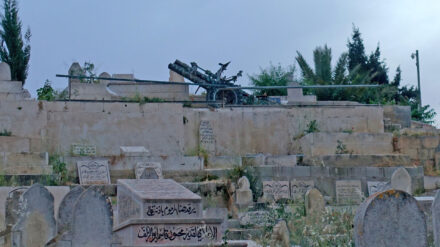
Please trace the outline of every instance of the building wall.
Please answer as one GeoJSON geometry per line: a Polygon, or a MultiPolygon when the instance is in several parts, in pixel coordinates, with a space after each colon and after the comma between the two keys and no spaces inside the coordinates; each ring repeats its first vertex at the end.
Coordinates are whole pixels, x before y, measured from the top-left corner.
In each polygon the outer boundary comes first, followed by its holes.
{"type": "Polygon", "coordinates": [[[119,146],[145,146],[154,155],[177,156],[198,154],[199,130],[200,120],[207,120],[211,123],[215,137],[215,155],[239,155],[257,153],[269,153],[280,155],[295,153],[296,138],[302,134],[312,120],[316,120],[320,132],[336,132],[349,129],[355,132],[383,133],[382,109],[378,107],[359,106],[299,107],[242,107],[210,109],[183,108],[182,104],[166,103],[148,103],[144,104],[115,102],[56,102],[34,101],[0,101],[0,129],[11,131],[13,136],[29,138],[32,152],[48,151],[52,153],[70,154],[71,143],[82,143],[96,145],[98,155],[120,155],[119,146]]]}

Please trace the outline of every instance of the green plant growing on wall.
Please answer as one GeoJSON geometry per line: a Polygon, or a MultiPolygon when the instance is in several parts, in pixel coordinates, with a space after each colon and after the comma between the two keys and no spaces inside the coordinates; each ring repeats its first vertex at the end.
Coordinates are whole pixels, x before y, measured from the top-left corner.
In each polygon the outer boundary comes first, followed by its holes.
{"type": "Polygon", "coordinates": [[[55,99],[55,90],[53,89],[49,80],[46,80],[43,87],[38,89],[37,88],[37,92],[38,100],[42,100],[51,101],[55,99]]]}
{"type": "Polygon", "coordinates": [[[348,154],[353,152],[348,151],[346,146],[341,140],[337,140],[337,145],[335,154],[348,154]]]}
{"type": "Polygon", "coordinates": [[[248,179],[250,183],[250,189],[251,189],[253,193],[253,198],[256,202],[258,198],[262,196],[263,192],[262,184],[261,179],[254,167],[250,166],[236,166],[231,170],[229,171],[228,176],[228,177],[232,182],[237,183],[238,179],[242,177],[242,176],[246,176],[248,179]]]}
{"type": "Polygon", "coordinates": [[[312,122],[311,120],[307,126],[307,129],[304,131],[307,133],[314,133],[319,132],[319,131],[318,127],[317,122],[316,120],[312,120],[312,122]]]}
{"type": "Polygon", "coordinates": [[[53,171],[54,176],[55,174],[55,179],[54,183],[57,185],[62,185],[67,183],[69,178],[68,173],[67,166],[65,162],[63,161],[61,156],[57,155],[51,155],[49,158],[49,163],[52,167],[53,171]]]}
{"type": "Polygon", "coordinates": [[[10,131],[8,131],[5,129],[0,132],[0,136],[11,136],[12,134],[12,132],[10,131]]]}

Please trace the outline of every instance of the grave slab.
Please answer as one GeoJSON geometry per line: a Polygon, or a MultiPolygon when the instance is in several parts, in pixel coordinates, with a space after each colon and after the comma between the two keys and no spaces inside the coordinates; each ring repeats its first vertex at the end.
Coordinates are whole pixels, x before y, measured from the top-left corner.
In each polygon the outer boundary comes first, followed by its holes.
{"type": "Polygon", "coordinates": [[[90,185],[93,184],[110,184],[110,176],[108,164],[108,160],[87,160],[83,161],[78,161],[77,164],[78,173],[80,180],[80,184],[90,185]]]}
{"type": "Polygon", "coordinates": [[[118,222],[122,223],[130,219],[162,219],[173,218],[177,219],[194,218],[201,218],[203,213],[201,201],[201,197],[195,194],[181,185],[170,179],[141,179],[137,180],[121,179],[118,182],[118,222]]]}
{"type": "Polygon", "coordinates": [[[347,205],[352,204],[359,204],[361,203],[363,198],[362,194],[361,185],[361,181],[359,180],[340,180],[336,181],[336,196],[338,204],[343,204],[347,205]]]}
{"type": "Polygon", "coordinates": [[[391,189],[391,186],[389,182],[375,181],[368,181],[367,183],[369,196],[373,195],[374,193],[381,192],[391,189]]]}
{"type": "Polygon", "coordinates": [[[289,185],[289,181],[263,181],[263,190],[264,196],[267,200],[268,199],[272,198],[276,200],[284,198],[289,198],[290,196],[289,185]]]}
{"type": "Polygon", "coordinates": [[[295,200],[304,200],[304,197],[307,191],[313,188],[314,188],[314,181],[312,180],[295,180],[297,179],[290,181],[290,186],[291,198],[295,200]]]}

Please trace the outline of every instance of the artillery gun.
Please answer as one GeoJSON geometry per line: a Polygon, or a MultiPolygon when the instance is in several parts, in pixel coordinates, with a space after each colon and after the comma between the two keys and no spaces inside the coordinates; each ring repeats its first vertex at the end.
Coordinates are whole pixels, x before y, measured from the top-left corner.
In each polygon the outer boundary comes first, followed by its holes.
{"type": "Polygon", "coordinates": [[[177,60],[175,62],[168,65],[169,69],[189,80],[199,86],[196,91],[201,87],[206,90],[206,100],[211,101],[222,100],[226,104],[244,104],[245,99],[250,95],[238,87],[240,86],[234,84],[240,76],[241,77],[243,72],[240,70],[236,75],[228,77],[222,75],[227,68],[230,62],[224,63],[219,63],[220,67],[216,73],[214,73],[208,70],[201,68],[197,63],[193,62],[189,65],[177,60]],[[221,88],[229,88],[226,90],[217,90],[221,88]],[[237,86],[237,90],[233,88],[237,86]]]}

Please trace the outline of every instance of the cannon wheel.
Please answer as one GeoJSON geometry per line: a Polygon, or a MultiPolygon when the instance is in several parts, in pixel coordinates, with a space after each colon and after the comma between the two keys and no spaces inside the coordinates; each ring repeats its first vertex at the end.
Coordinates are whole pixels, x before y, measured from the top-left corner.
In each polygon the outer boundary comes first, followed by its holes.
{"type": "Polygon", "coordinates": [[[218,91],[216,95],[216,100],[220,100],[224,102],[226,104],[238,104],[238,96],[236,91],[234,90],[221,90],[223,91],[218,91]]]}

